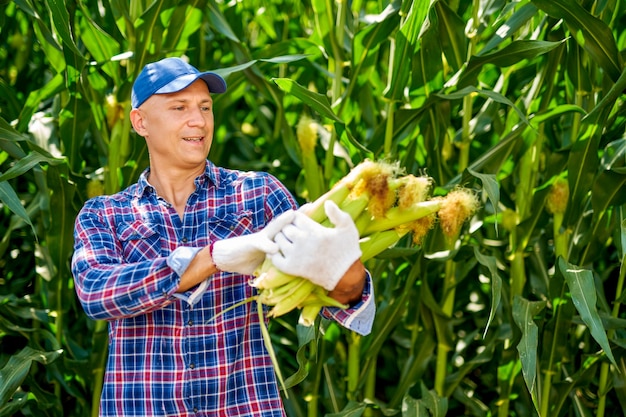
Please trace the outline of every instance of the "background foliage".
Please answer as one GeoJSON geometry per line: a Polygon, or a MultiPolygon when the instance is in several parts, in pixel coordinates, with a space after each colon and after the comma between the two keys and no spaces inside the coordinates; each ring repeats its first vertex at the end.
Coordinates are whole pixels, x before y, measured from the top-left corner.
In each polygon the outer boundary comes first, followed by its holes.
{"type": "Polygon", "coordinates": [[[330,323],[319,323],[323,331],[307,332],[297,326],[297,315],[271,321],[271,329],[283,372],[292,376],[286,406],[290,416],[345,415],[597,416],[621,414],[626,407],[625,324],[623,308],[626,162],[624,53],[626,41],[626,6],[622,0],[449,0],[409,1],[253,0],[224,2],[213,0],[2,0],[0,12],[0,416],[95,416],[106,351],[106,323],[87,320],[77,303],[69,270],[74,215],[89,195],[114,192],[134,182],[149,160],[142,140],[131,131],[128,119],[131,82],[145,63],[165,56],[186,56],[197,68],[218,70],[228,81],[229,93],[215,96],[216,138],[209,158],[225,167],[272,171],[304,202],[314,198],[364,158],[397,160],[408,173],[432,175],[440,195],[461,184],[479,191],[484,205],[456,241],[445,240],[436,228],[419,247],[406,240],[367,264],[375,280],[378,312],[372,334],[362,338],[330,323]],[[303,157],[295,127],[307,115],[319,124],[319,141],[312,156],[303,157]]]}

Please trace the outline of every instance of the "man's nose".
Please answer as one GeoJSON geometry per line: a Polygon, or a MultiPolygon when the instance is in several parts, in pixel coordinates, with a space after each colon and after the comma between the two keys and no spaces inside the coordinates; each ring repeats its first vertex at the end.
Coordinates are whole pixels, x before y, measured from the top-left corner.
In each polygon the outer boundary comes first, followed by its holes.
{"type": "Polygon", "coordinates": [[[206,111],[203,111],[201,107],[195,107],[190,110],[189,124],[194,125],[202,126],[206,124],[206,111]]]}

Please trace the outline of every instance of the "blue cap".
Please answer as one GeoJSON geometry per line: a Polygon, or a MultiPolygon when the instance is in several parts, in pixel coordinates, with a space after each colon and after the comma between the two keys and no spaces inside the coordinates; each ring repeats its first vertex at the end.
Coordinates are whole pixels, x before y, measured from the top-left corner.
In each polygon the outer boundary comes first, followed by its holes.
{"type": "Polygon", "coordinates": [[[197,69],[180,58],[174,57],[169,57],[159,61],[147,64],[143,69],[135,81],[132,88],[131,99],[132,108],[137,108],[154,94],[160,94],[173,93],[184,89],[198,79],[202,79],[207,83],[210,93],[222,93],[226,91],[226,83],[224,79],[216,73],[208,72],[201,72],[197,69]]]}

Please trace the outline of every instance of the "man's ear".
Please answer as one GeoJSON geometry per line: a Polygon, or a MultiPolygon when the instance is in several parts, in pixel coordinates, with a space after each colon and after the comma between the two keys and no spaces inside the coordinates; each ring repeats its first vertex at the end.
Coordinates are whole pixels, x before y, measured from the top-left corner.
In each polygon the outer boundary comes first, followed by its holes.
{"type": "Polygon", "coordinates": [[[144,124],[144,118],[142,112],[138,109],[131,109],[130,116],[130,120],[134,130],[141,136],[145,136],[146,130],[144,124]]]}

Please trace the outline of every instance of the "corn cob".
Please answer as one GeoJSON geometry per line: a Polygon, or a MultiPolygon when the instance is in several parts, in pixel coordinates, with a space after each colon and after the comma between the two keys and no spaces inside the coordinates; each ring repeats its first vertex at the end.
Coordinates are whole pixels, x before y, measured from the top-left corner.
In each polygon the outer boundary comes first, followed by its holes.
{"type": "MultiPolygon", "coordinates": [[[[428,198],[432,183],[432,178],[402,175],[397,165],[366,160],[354,168],[327,192],[311,203],[302,206],[300,210],[317,222],[328,227],[332,226],[326,216],[323,203],[331,199],[344,211],[350,214],[359,232],[362,255],[360,260],[365,262],[395,244],[408,233],[413,233],[413,243],[418,245],[434,224],[436,216],[441,218],[442,230],[447,238],[453,238],[454,234],[458,234],[460,226],[478,208],[478,201],[471,192],[461,189],[454,190],[445,197],[428,198]]],[[[288,275],[276,269],[267,257],[254,274],[255,278],[249,283],[258,289],[258,295],[251,299],[256,301],[263,338],[281,385],[287,396],[287,388],[276,359],[265,318],[278,317],[298,308],[300,312],[299,325],[312,326],[323,307],[335,307],[344,309],[348,307],[331,298],[325,289],[304,278],[288,275]],[[272,307],[264,318],[264,306],[272,307]]]]}
{"type": "MultiPolygon", "coordinates": [[[[432,178],[401,174],[398,165],[367,160],[355,167],[330,190],[313,202],[303,206],[301,210],[317,222],[327,227],[331,226],[324,211],[324,202],[331,199],[344,211],[352,216],[361,237],[362,262],[370,259],[395,244],[405,235],[412,232],[414,241],[417,245],[434,225],[436,213],[443,213],[442,226],[445,234],[458,230],[460,226],[476,209],[478,205],[476,198],[471,192],[463,189],[454,190],[445,197],[428,198],[432,184],[432,178]]],[[[303,278],[290,276],[277,270],[267,259],[256,272],[257,278],[250,283],[259,289],[259,300],[272,308],[269,313],[269,317],[277,317],[297,308],[301,309],[300,323],[310,326],[323,306],[347,307],[338,303],[328,296],[326,290],[315,285],[301,284],[303,278]]]]}

